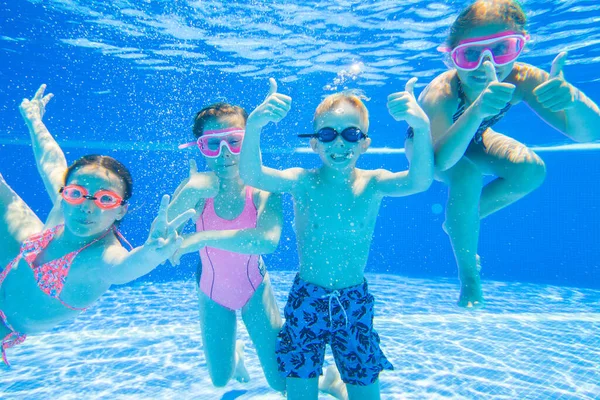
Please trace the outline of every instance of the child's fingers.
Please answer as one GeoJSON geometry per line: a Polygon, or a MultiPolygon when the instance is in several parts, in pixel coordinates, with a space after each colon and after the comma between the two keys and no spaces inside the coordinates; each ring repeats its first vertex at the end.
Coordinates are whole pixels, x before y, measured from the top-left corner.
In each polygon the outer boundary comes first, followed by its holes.
{"type": "Polygon", "coordinates": [[[547,98],[552,97],[562,84],[563,82],[558,79],[554,79],[544,83],[540,85],[534,89],[533,93],[538,99],[543,98],[547,98]]]}
{"type": "Polygon", "coordinates": [[[489,61],[485,61],[483,64],[488,83],[493,82],[498,82],[498,80],[496,70],[494,65],[489,61]]]}
{"type": "Polygon", "coordinates": [[[47,86],[46,84],[42,84],[38,89],[35,94],[34,97],[34,99],[39,100],[41,100],[43,96],[45,90],[47,86]]]}
{"type": "Polygon", "coordinates": [[[190,209],[178,216],[169,223],[169,228],[172,229],[177,230],[186,223],[190,219],[194,218],[196,214],[196,210],[192,209],[190,209]]]}
{"type": "Polygon", "coordinates": [[[406,83],[405,87],[405,91],[412,95],[414,98],[414,87],[418,79],[417,77],[413,77],[406,83]]]}
{"type": "Polygon", "coordinates": [[[562,76],[564,66],[566,62],[567,56],[567,52],[560,52],[555,58],[552,63],[550,74],[550,78],[552,79],[553,78],[562,76]]]}
{"type": "Polygon", "coordinates": [[[269,91],[267,95],[267,97],[271,96],[273,94],[277,93],[277,90],[278,88],[276,80],[273,78],[269,78],[269,84],[270,86],[269,91]]]}
{"type": "Polygon", "coordinates": [[[197,167],[196,160],[192,158],[190,159],[189,160],[189,175],[191,176],[197,173],[197,167]]]}
{"type": "Polygon", "coordinates": [[[48,103],[48,102],[55,96],[51,93],[42,98],[42,103],[45,107],[48,103]]]}
{"type": "Polygon", "coordinates": [[[277,93],[272,97],[278,99],[278,101],[282,102],[285,104],[290,105],[292,101],[292,98],[289,96],[284,94],[278,93],[277,93]]]}
{"type": "Polygon", "coordinates": [[[273,106],[285,107],[289,107],[290,105],[291,99],[290,97],[290,101],[286,101],[286,99],[281,97],[284,97],[282,96],[272,96],[267,103],[273,106]]]}

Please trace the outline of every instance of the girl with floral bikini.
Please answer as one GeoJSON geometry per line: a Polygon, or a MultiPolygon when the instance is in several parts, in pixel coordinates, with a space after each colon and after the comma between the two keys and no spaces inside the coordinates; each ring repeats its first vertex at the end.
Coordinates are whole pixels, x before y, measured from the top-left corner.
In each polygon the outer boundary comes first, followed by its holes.
{"type": "Polygon", "coordinates": [[[193,210],[187,210],[168,222],[167,215],[169,196],[164,196],[146,243],[128,252],[120,243],[116,226],[125,215],[132,192],[132,179],[126,167],[111,157],[94,155],[81,157],[68,167],[64,154],[41,120],[46,106],[52,95],[44,96],[45,85],[42,85],[32,100],[23,100],[20,109],[29,129],[38,168],[54,206],[45,225],[9,186],[0,174],[0,261],[3,268],[0,273],[0,335],[3,361],[8,365],[5,350],[24,341],[27,335],[51,329],[58,324],[74,317],[91,305],[114,284],[124,284],[144,275],[169,258],[183,242],[176,229],[195,214],[193,210]]]}

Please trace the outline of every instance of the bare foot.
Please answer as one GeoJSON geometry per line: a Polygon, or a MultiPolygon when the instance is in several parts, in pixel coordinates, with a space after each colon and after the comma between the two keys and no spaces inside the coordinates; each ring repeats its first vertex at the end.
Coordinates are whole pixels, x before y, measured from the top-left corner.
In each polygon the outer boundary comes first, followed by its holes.
{"type": "Polygon", "coordinates": [[[348,399],[347,389],[345,383],[341,379],[340,373],[335,365],[331,365],[326,368],[324,375],[319,378],[319,390],[325,393],[329,394],[338,399],[343,400],[348,399]]]}
{"type": "Polygon", "coordinates": [[[470,308],[480,308],[484,306],[484,302],[479,274],[478,273],[474,276],[461,278],[461,291],[459,299],[457,304],[461,307],[470,308]]]}
{"type": "Polygon", "coordinates": [[[238,382],[243,383],[249,382],[250,378],[249,374],[245,366],[244,359],[244,343],[239,340],[236,343],[236,364],[234,372],[234,377],[238,382]]]}

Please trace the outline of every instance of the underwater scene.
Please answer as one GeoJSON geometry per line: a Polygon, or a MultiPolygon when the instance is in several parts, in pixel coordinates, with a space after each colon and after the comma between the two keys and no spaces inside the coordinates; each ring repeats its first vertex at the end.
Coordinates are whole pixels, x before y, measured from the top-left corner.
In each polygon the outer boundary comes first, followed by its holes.
{"type": "Polygon", "coordinates": [[[214,0],[0,0],[0,336],[4,363],[0,363],[0,398],[5,399],[512,399],[600,399],[600,4],[595,0],[360,1],[214,0]]]}

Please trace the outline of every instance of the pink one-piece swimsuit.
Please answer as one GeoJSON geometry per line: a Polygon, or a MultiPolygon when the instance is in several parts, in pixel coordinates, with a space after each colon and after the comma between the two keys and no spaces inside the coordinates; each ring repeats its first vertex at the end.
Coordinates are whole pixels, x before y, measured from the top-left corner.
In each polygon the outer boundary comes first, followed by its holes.
{"type": "MultiPolygon", "coordinates": [[[[201,263],[201,272],[199,282],[199,286],[203,293],[219,304],[232,310],[241,309],[250,299],[263,280],[264,270],[260,256],[236,253],[209,247],[205,247],[200,251],[201,263]]],[[[257,217],[257,211],[252,198],[252,188],[246,187],[245,207],[241,214],[233,220],[226,220],[216,215],[214,208],[214,202],[212,198],[207,199],[202,213],[196,223],[197,232],[212,230],[235,230],[252,228],[256,227],[257,217]]]]}

